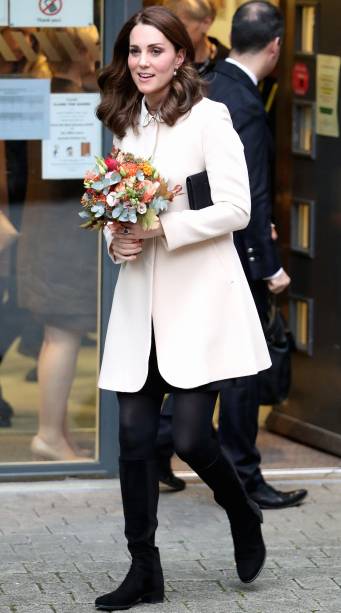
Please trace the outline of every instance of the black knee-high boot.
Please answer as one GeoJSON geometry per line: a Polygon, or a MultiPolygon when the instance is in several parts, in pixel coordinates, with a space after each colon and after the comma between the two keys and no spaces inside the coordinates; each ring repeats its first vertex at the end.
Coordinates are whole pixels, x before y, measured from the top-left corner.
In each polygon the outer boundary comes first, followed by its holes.
{"type": "Polygon", "coordinates": [[[164,597],[164,583],[158,548],[155,545],[155,533],[157,526],[157,508],[159,491],[157,465],[154,460],[134,460],[128,461],[120,460],[120,477],[125,523],[125,533],[132,558],[132,564],[126,577],[118,589],[96,599],[95,605],[98,610],[112,611],[128,609],[140,602],[151,603],[162,602],[164,597]]]}
{"type": "Polygon", "coordinates": [[[249,583],[255,580],[260,573],[265,563],[266,551],[261,531],[262,514],[258,506],[248,496],[230,459],[224,453],[219,453],[215,461],[205,468],[192,467],[204,482],[210,487],[214,494],[215,501],[224,508],[229,518],[234,545],[236,566],[239,578],[245,583],[249,583]]]}

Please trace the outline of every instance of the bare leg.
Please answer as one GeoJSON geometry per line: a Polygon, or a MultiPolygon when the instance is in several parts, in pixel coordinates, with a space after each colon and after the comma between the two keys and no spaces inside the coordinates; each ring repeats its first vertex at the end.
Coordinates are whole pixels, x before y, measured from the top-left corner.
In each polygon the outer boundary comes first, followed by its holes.
{"type": "Polygon", "coordinates": [[[46,325],[44,339],[38,361],[38,377],[40,397],[39,424],[38,432],[32,443],[32,449],[37,455],[44,456],[48,459],[73,460],[79,459],[65,436],[65,429],[68,398],[74,377],[81,336],[75,333],[46,325]]]}
{"type": "Polygon", "coordinates": [[[81,447],[77,442],[73,440],[68,427],[68,418],[67,411],[64,418],[63,431],[63,435],[67,442],[74,452],[76,454],[85,458],[93,457],[93,453],[90,448],[86,447],[81,447]]]}

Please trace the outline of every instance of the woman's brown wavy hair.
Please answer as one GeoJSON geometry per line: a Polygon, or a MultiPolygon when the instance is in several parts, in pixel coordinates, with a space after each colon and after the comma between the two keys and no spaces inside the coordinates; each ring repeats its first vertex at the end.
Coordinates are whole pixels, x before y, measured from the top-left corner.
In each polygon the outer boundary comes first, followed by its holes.
{"type": "Polygon", "coordinates": [[[170,126],[174,125],[178,118],[186,114],[203,96],[203,84],[192,64],[194,60],[194,49],[190,38],[182,22],[171,11],[159,6],[151,6],[137,13],[128,20],[121,30],[114,45],[112,62],[101,70],[98,80],[102,98],[97,110],[97,116],[114,134],[121,138],[125,135],[128,127],[137,128],[143,94],[139,92],[131,76],[128,66],[129,45],[130,33],[137,24],[151,25],[160,31],[173,45],[176,51],[184,49],[186,53],[184,61],[171,82],[169,92],[159,111],[164,122],[170,126]]]}

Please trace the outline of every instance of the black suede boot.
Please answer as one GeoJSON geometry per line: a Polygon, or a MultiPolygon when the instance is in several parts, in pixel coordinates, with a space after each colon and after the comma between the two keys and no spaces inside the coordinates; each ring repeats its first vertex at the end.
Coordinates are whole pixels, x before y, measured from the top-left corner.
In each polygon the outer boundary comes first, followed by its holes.
{"type": "Polygon", "coordinates": [[[263,519],[262,514],[257,504],[249,498],[230,459],[221,453],[211,465],[204,469],[193,468],[204,482],[212,489],[216,502],[224,508],[229,518],[234,546],[235,558],[238,576],[243,583],[250,583],[256,579],[264,566],[266,555],[266,548],[262,537],[261,526],[263,519]]]}
{"type": "Polygon", "coordinates": [[[141,602],[155,603],[162,602],[164,598],[164,583],[158,548],[155,545],[155,533],[157,526],[157,509],[159,490],[157,464],[154,460],[143,461],[137,460],[128,461],[120,460],[120,476],[123,506],[125,519],[125,532],[128,542],[128,548],[132,556],[132,564],[126,577],[118,589],[96,599],[95,605],[98,610],[110,611],[125,610],[141,602]]]}

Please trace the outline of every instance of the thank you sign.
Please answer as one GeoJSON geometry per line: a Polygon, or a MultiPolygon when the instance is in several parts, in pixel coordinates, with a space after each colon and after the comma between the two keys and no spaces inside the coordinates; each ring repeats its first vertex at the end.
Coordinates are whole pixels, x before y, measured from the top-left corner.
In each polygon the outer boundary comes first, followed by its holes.
{"type": "Polygon", "coordinates": [[[93,22],[93,0],[53,0],[10,0],[9,8],[10,12],[10,25],[13,27],[79,27],[91,25],[93,22]]]}

